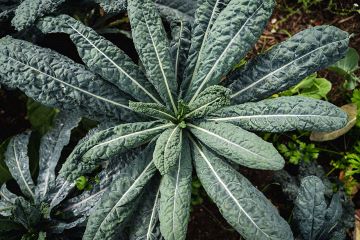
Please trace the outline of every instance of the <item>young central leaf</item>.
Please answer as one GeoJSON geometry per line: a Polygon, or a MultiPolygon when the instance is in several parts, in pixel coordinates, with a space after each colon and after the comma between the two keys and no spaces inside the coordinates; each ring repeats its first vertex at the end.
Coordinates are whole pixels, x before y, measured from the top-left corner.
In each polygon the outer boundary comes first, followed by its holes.
{"type": "Polygon", "coordinates": [[[200,118],[221,108],[225,106],[230,105],[230,90],[221,86],[211,86],[206,89],[200,94],[198,98],[190,104],[189,105],[189,111],[185,116],[185,118],[200,118]]]}
{"type": "Polygon", "coordinates": [[[169,170],[173,168],[180,155],[182,142],[182,131],[180,127],[176,126],[175,128],[166,130],[162,133],[157,141],[153,156],[154,162],[156,166],[162,175],[165,175],[169,170]]]}

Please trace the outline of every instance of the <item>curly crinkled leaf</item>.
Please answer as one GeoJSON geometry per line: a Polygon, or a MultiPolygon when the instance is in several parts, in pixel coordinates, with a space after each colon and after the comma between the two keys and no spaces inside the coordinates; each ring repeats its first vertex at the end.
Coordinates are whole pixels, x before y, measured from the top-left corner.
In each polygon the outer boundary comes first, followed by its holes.
{"type": "Polygon", "coordinates": [[[114,119],[134,119],[134,113],[128,108],[128,98],[119,90],[110,84],[84,68],[84,66],[77,64],[72,60],[49,49],[41,48],[25,41],[14,39],[10,37],[5,37],[0,40],[0,79],[2,83],[11,87],[16,87],[23,91],[30,97],[48,106],[57,107],[65,110],[76,111],[86,114],[93,117],[100,117],[107,116],[114,119]]]}
{"type": "Polygon", "coordinates": [[[172,121],[177,121],[177,120],[173,115],[165,106],[154,103],[131,102],[130,102],[129,107],[134,111],[154,118],[161,119],[166,119],[172,121]]]}
{"type": "Polygon", "coordinates": [[[328,102],[302,97],[295,96],[291,97],[282,97],[274,99],[269,99],[254,103],[247,103],[239,105],[235,105],[223,108],[207,117],[207,120],[217,122],[228,122],[247,130],[271,132],[281,132],[297,130],[316,131],[329,131],[339,129],[345,126],[347,122],[347,115],[339,108],[328,102]]]}
{"type": "Polygon", "coordinates": [[[62,177],[63,176],[58,176],[55,181],[55,185],[50,188],[47,194],[47,197],[46,202],[50,204],[48,213],[49,211],[49,214],[51,210],[65,199],[73,188],[75,187],[75,182],[73,181],[69,181],[62,177]]]}
{"type": "Polygon", "coordinates": [[[197,99],[190,104],[188,105],[189,109],[189,111],[185,116],[185,118],[200,118],[221,108],[230,104],[230,90],[221,86],[215,85],[217,86],[211,86],[206,89],[199,95],[197,99]]]}
{"type": "MultiPolygon", "coordinates": [[[[6,201],[0,200],[0,216],[8,217],[12,215],[12,210],[13,212],[14,205],[6,201]]],[[[1,234],[1,230],[0,232],[1,234]]]]}
{"type": "Polygon", "coordinates": [[[337,193],[333,195],[333,196],[330,203],[325,215],[325,223],[322,227],[320,231],[317,235],[317,239],[319,240],[323,240],[330,239],[331,234],[339,223],[343,213],[343,209],[341,201],[340,195],[341,194],[337,193]]]}
{"type": "Polygon", "coordinates": [[[94,188],[89,191],[84,191],[81,195],[74,197],[70,199],[65,202],[64,203],[60,209],[60,211],[64,214],[70,215],[76,217],[89,216],[91,211],[94,207],[101,199],[103,195],[108,189],[107,187],[103,188],[102,188],[98,185],[97,184],[94,188]]]}
{"type": "Polygon", "coordinates": [[[12,210],[12,214],[14,221],[22,225],[29,230],[35,227],[39,222],[41,218],[41,214],[39,210],[39,209],[34,206],[29,202],[24,199],[25,198],[19,197],[21,198],[16,199],[14,206],[12,210]]]}
{"type": "Polygon", "coordinates": [[[32,178],[29,167],[28,146],[30,136],[30,132],[18,135],[11,139],[7,148],[5,155],[5,162],[11,174],[18,184],[21,190],[26,196],[30,198],[34,198],[35,194],[34,195],[35,186],[32,178]]]}
{"type": "Polygon", "coordinates": [[[172,39],[170,43],[170,49],[174,66],[175,66],[175,75],[177,79],[178,84],[180,85],[182,80],[186,62],[187,57],[191,42],[190,43],[191,33],[191,25],[183,19],[177,21],[171,22],[172,39]]]}
{"type": "Polygon", "coordinates": [[[205,190],[218,207],[221,213],[228,222],[232,226],[246,239],[257,240],[271,239],[292,240],[293,236],[289,226],[285,220],[281,218],[277,210],[265,196],[251,184],[248,180],[222,160],[217,157],[198,143],[192,140],[192,151],[197,174],[205,190]]]}
{"type": "Polygon", "coordinates": [[[180,155],[181,151],[183,138],[183,134],[182,129],[178,126],[174,127],[176,128],[169,129],[163,132],[159,137],[156,143],[156,146],[153,155],[154,163],[157,168],[162,175],[166,174],[173,168],[177,161],[180,155]]]}
{"type": "Polygon", "coordinates": [[[273,94],[287,89],[295,85],[310,74],[322,69],[340,60],[347,52],[349,40],[349,34],[333,26],[318,26],[303,31],[295,35],[288,40],[274,47],[264,54],[259,56],[252,60],[244,67],[228,78],[231,83],[229,87],[233,92],[232,97],[234,102],[241,103],[263,99],[273,94]]]}
{"type": "Polygon", "coordinates": [[[176,114],[177,113],[174,97],[176,96],[177,84],[170,53],[169,44],[161,19],[152,1],[150,0],[128,0],[128,12],[133,34],[134,43],[140,58],[145,68],[150,81],[155,87],[160,96],[176,114]]]}
{"type": "Polygon", "coordinates": [[[201,91],[207,87],[219,83],[222,77],[230,71],[240,60],[246,56],[247,52],[251,49],[258,39],[272,13],[274,2],[273,0],[232,0],[220,14],[214,23],[206,42],[203,51],[206,55],[201,60],[200,66],[195,78],[190,84],[188,91],[186,95],[187,99],[191,99],[190,102],[194,101],[201,91]]]}
{"type": "Polygon", "coordinates": [[[74,228],[75,227],[85,222],[87,218],[86,217],[82,217],[70,222],[62,222],[58,221],[54,222],[53,223],[50,227],[49,225],[49,229],[52,233],[59,234],[63,233],[65,230],[74,228]]]}
{"type": "Polygon", "coordinates": [[[10,203],[14,204],[16,199],[18,196],[14,194],[7,189],[6,184],[4,184],[1,186],[0,193],[0,197],[2,201],[6,201],[10,203]]]}
{"type": "Polygon", "coordinates": [[[20,3],[20,0],[4,0],[6,1],[1,1],[0,6],[0,19],[7,19],[13,16],[16,9],[20,3]]]}
{"type": "Polygon", "coordinates": [[[282,157],[271,143],[266,142],[256,135],[246,131],[234,125],[227,123],[201,122],[195,125],[188,123],[188,125],[191,131],[198,139],[217,153],[225,157],[234,162],[250,168],[268,170],[277,170],[282,169],[285,163],[284,159],[282,157]]]}
{"type": "Polygon", "coordinates": [[[184,80],[181,85],[181,91],[185,92],[189,86],[190,82],[195,80],[196,74],[200,65],[202,59],[204,58],[203,53],[204,47],[208,37],[211,29],[215,21],[219,15],[221,11],[231,0],[198,0],[198,7],[195,14],[195,20],[192,32],[191,41],[191,46],[189,52],[189,56],[186,62],[186,67],[184,73],[184,80]]]}
{"type": "Polygon", "coordinates": [[[77,217],[88,216],[93,209],[96,204],[107,190],[112,182],[118,179],[122,172],[126,168],[138,159],[141,155],[144,148],[140,147],[120,154],[116,156],[109,160],[106,167],[97,175],[99,183],[95,184],[90,191],[86,191],[79,195],[65,201],[58,209],[64,214],[77,217]]]}
{"type": "Polygon", "coordinates": [[[149,151],[145,151],[141,158],[137,159],[134,164],[125,169],[119,178],[112,184],[110,188],[105,194],[94,212],[90,215],[83,238],[85,240],[115,239],[116,234],[123,228],[125,227],[125,222],[133,212],[136,206],[136,198],[141,194],[142,190],[146,184],[156,172],[156,168],[151,159],[151,154],[149,151]]]}
{"type": "Polygon", "coordinates": [[[111,13],[109,14],[115,13],[113,14],[119,13],[126,10],[127,4],[126,0],[94,0],[95,2],[100,4],[100,5],[104,10],[107,13],[111,13]]]}
{"type": "Polygon", "coordinates": [[[134,212],[133,217],[129,231],[129,240],[154,240],[161,239],[161,236],[159,226],[159,209],[160,191],[158,187],[159,185],[159,179],[153,178],[147,185],[139,201],[138,209],[134,212]]]}
{"type": "Polygon", "coordinates": [[[342,128],[334,131],[324,132],[319,131],[321,132],[316,131],[312,132],[310,136],[310,140],[313,141],[321,142],[333,140],[338,138],[342,136],[348,132],[355,126],[357,118],[357,114],[358,110],[356,105],[352,103],[342,106],[341,109],[345,112],[346,112],[348,119],[347,123],[342,128]]]}
{"type": "Polygon", "coordinates": [[[81,143],[77,146],[75,148],[68,158],[68,159],[63,165],[60,171],[60,175],[70,181],[73,181],[82,175],[91,172],[102,162],[118,154],[123,153],[130,149],[135,148],[148,142],[157,135],[173,125],[172,123],[166,124],[162,124],[159,122],[147,122],[143,123],[133,123],[120,125],[97,133],[90,137],[88,140],[81,143]]]}
{"type": "Polygon", "coordinates": [[[325,188],[322,182],[318,177],[314,176],[309,176],[302,179],[300,188],[299,189],[298,195],[295,201],[294,213],[294,217],[297,221],[300,231],[304,239],[314,240],[321,229],[325,221],[326,207],[327,209],[325,198],[324,196],[325,188]]]}
{"type": "Polygon", "coordinates": [[[84,63],[94,72],[100,75],[105,79],[117,86],[118,88],[140,101],[147,102],[155,102],[160,104],[157,93],[151,84],[147,81],[145,76],[140,70],[124,52],[112,43],[96,33],[93,29],[85,26],[80,22],[67,15],[62,15],[55,17],[47,17],[38,22],[37,26],[42,32],[46,33],[63,32],[69,34],[71,39],[75,44],[78,50],[78,52],[84,63]]]}
{"type": "Polygon", "coordinates": [[[37,180],[36,192],[37,197],[40,202],[45,199],[48,189],[54,186],[56,177],[55,173],[55,169],[60,158],[63,147],[69,143],[72,129],[77,126],[81,119],[77,114],[73,113],[60,112],[57,116],[54,121],[54,127],[42,137],[40,145],[39,160],[39,174],[37,180]]]}
{"type": "Polygon", "coordinates": [[[184,143],[182,145],[182,150],[180,155],[177,160],[175,167],[167,174],[162,177],[160,188],[161,197],[160,200],[160,230],[165,239],[170,240],[182,240],[186,238],[187,229],[190,212],[191,190],[192,168],[190,147],[188,141],[184,139],[184,143]]]}
{"type": "Polygon", "coordinates": [[[12,20],[12,25],[18,30],[23,30],[28,27],[35,23],[36,20],[48,14],[55,12],[60,5],[66,1],[64,0],[25,0],[21,2],[21,3],[18,7],[15,12],[15,16],[12,20]]]}

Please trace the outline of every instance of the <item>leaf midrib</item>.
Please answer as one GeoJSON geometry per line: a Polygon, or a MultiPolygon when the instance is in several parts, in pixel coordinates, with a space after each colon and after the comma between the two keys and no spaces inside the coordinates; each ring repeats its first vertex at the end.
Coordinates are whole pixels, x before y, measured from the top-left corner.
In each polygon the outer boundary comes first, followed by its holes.
{"type": "Polygon", "coordinates": [[[150,37],[151,38],[151,42],[155,51],[156,56],[158,61],[161,72],[162,73],[166,89],[168,95],[175,114],[177,114],[177,109],[175,105],[174,101],[169,85],[167,77],[164,71],[163,65],[160,58],[157,47],[156,47],[151,30],[150,29],[147,20],[142,10],[141,12],[147,29],[150,37]]]}
{"type": "Polygon", "coordinates": [[[335,116],[329,116],[310,114],[303,114],[305,115],[297,114],[281,114],[277,115],[273,114],[265,114],[263,115],[248,115],[238,116],[232,117],[208,118],[205,120],[214,121],[223,121],[243,119],[260,118],[266,118],[287,117],[297,117],[295,118],[304,117],[314,117],[333,118],[337,118],[341,119],[341,117],[335,116]]]}
{"type": "Polygon", "coordinates": [[[256,153],[249,150],[250,149],[245,148],[240,145],[229,140],[223,137],[208,130],[192,124],[190,123],[186,124],[190,127],[194,128],[206,133],[215,137],[229,144],[239,148],[255,156],[265,160],[268,161],[268,159],[263,156],[260,155],[256,153]]]}
{"type": "Polygon", "coordinates": [[[117,141],[127,137],[130,137],[149,132],[157,130],[164,128],[170,127],[170,126],[174,125],[173,123],[169,123],[167,124],[161,125],[153,128],[147,129],[140,131],[131,133],[124,135],[118,137],[102,143],[96,145],[91,148],[92,151],[94,148],[109,144],[115,141],[117,141]]]}
{"type": "Polygon", "coordinates": [[[34,194],[29,185],[28,184],[27,180],[26,179],[21,170],[20,164],[16,151],[16,142],[14,139],[13,144],[13,149],[15,161],[19,171],[20,175],[20,176],[22,180],[29,192],[32,198],[33,197],[34,199],[34,194]]]}

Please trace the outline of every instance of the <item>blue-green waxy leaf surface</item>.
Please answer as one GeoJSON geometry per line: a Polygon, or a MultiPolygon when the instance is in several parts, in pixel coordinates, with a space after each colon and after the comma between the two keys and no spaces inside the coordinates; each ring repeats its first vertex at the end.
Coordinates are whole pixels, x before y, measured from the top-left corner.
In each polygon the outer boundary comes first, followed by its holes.
{"type": "Polygon", "coordinates": [[[152,240],[161,239],[161,235],[159,227],[159,203],[160,199],[159,180],[155,178],[148,182],[146,187],[142,195],[139,200],[138,208],[133,215],[133,219],[131,222],[131,226],[129,230],[129,240],[140,240],[138,239],[147,240],[152,240]]]}
{"type": "Polygon", "coordinates": [[[211,85],[218,84],[223,76],[231,70],[235,64],[241,60],[253,46],[256,42],[271,15],[274,4],[273,0],[232,0],[220,14],[214,23],[204,47],[204,52],[207,55],[201,61],[199,69],[194,80],[190,82],[187,98],[193,101],[204,88],[211,85]]]}
{"type": "Polygon", "coordinates": [[[190,104],[188,106],[188,112],[185,116],[185,118],[200,118],[209,114],[221,108],[230,104],[230,90],[221,86],[215,85],[207,88],[190,104]]]}
{"type": "Polygon", "coordinates": [[[106,13],[115,14],[126,10],[127,5],[127,1],[125,0],[93,0],[97,3],[103,8],[106,13]]]}
{"type": "Polygon", "coordinates": [[[170,240],[182,240],[186,238],[187,226],[190,213],[191,187],[192,171],[190,147],[187,139],[183,141],[181,153],[178,158],[175,166],[168,174],[164,175],[161,181],[160,190],[161,195],[160,202],[160,230],[165,239],[170,240]]]}
{"type": "Polygon", "coordinates": [[[134,43],[140,58],[145,68],[150,81],[155,87],[158,92],[167,105],[176,113],[176,104],[174,97],[176,97],[177,85],[174,69],[171,58],[169,43],[160,17],[154,4],[151,0],[128,0],[128,12],[133,34],[134,43]]]}
{"type": "Polygon", "coordinates": [[[191,131],[198,139],[217,153],[225,157],[238,164],[256,169],[273,170],[279,170],[284,166],[285,162],[282,157],[271,143],[266,142],[256,135],[246,131],[234,125],[227,123],[201,122],[196,124],[188,124],[191,131]]]}
{"type": "Polygon", "coordinates": [[[199,68],[201,60],[204,58],[203,53],[204,47],[209,35],[211,29],[214,23],[222,9],[228,4],[230,0],[198,0],[198,7],[195,14],[195,20],[192,33],[191,40],[191,46],[189,52],[189,56],[187,60],[186,67],[184,74],[184,81],[182,82],[181,89],[182,91],[186,91],[188,87],[190,82],[195,80],[196,74],[199,68]]]}
{"type": "Polygon", "coordinates": [[[347,123],[347,114],[337,107],[328,102],[302,97],[294,96],[292,97],[283,97],[265,100],[253,103],[247,103],[225,107],[207,117],[207,120],[217,122],[224,122],[231,123],[247,130],[274,132],[281,132],[297,130],[318,131],[332,131],[344,127],[347,123]]]}
{"type": "Polygon", "coordinates": [[[178,126],[173,127],[175,128],[171,128],[163,132],[159,137],[156,143],[155,149],[153,155],[154,163],[157,168],[162,175],[167,174],[174,166],[178,160],[181,153],[182,144],[183,140],[183,130],[178,126]]]}
{"type": "Polygon", "coordinates": [[[317,239],[322,240],[328,239],[331,234],[334,238],[334,235],[332,234],[336,227],[338,225],[343,213],[343,208],[340,195],[341,194],[337,193],[333,195],[333,196],[327,210],[326,211],[325,218],[325,222],[321,229],[317,235],[317,239]]]}
{"type": "Polygon", "coordinates": [[[258,190],[243,176],[238,172],[232,168],[226,163],[194,140],[192,140],[192,151],[197,175],[206,191],[219,208],[221,213],[224,217],[245,239],[258,240],[270,239],[275,240],[292,240],[293,236],[289,226],[285,220],[281,218],[276,209],[264,195],[258,190]]]}
{"type": "Polygon", "coordinates": [[[158,95],[152,85],[147,81],[145,76],[140,70],[124,52],[112,43],[96,33],[93,29],[85,26],[80,22],[66,15],[60,15],[56,17],[45,17],[36,25],[45,33],[63,32],[69,34],[71,39],[76,45],[80,56],[84,62],[91,70],[101,75],[106,80],[114,84],[120,89],[139,101],[160,103],[158,95]]]}
{"type": "Polygon", "coordinates": [[[324,184],[322,182],[318,177],[314,176],[310,176],[305,178],[301,181],[301,185],[298,192],[298,195],[295,201],[294,217],[298,222],[300,231],[303,237],[310,240],[316,239],[316,235],[320,232],[325,221],[326,208],[327,208],[326,202],[324,194],[325,190],[324,184]]]}
{"type": "Polygon", "coordinates": [[[37,180],[36,193],[38,200],[43,201],[46,197],[47,193],[50,188],[54,187],[56,176],[55,169],[60,158],[63,147],[67,145],[70,140],[71,130],[77,126],[81,119],[77,114],[71,113],[60,112],[58,116],[55,118],[54,127],[42,137],[40,145],[39,158],[39,174],[37,180]]]}
{"type": "Polygon", "coordinates": [[[341,59],[347,52],[349,40],[349,34],[335,27],[329,26],[318,26],[303,31],[295,35],[286,41],[274,47],[264,54],[259,56],[252,60],[244,67],[229,77],[229,82],[232,82],[229,87],[233,91],[232,96],[234,102],[239,103],[243,103],[249,101],[255,101],[263,99],[273,94],[290,88],[309,75],[330,65],[341,59]]]}
{"type": "Polygon", "coordinates": [[[6,184],[4,184],[1,186],[0,193],[0,197],[2,201],[6,201],[10,203],[15,203],[15,200],[17,196],[11,192],[7,189],[6,184]]]}
{"type": "Polygon", "coordinates": [[[23,30],[28,27],[35,23],[36,20],[46,15],[47,14],[55,12],[60,5],[66,1],[64,0],[25,0],[21,2],[21,3],[17,8],[15,12],[15,16],[12,20],[12,25],[18,30],[23,30]]]}
{"type": "Polygon", "coordinates": [[[132,148],[135,148],[148,142],[157,135],[174,124],[170,123],[166,124],[161,124],[161,122],[146,122],[142,123],[135,123],[123,124],[97,133],[92,136],[86,141],[78,145],[70,155],[60,171],[60,175],[70,181],[73,181],[80,176],[86,173],[90,173],[92,171],[101,163],[118,154],[123,153],[132,148]]]}
{"type": "Polygon", "coordinates": [[[10,217],[12,215],[12,211],[14,207],[14,205],[6,201],[0,200],[0,216],[6,217],[10,217]]]}
{"type": "Polygon", "coordinates": [[[1,3],[0,6],[0,20],[7,19],[13,16],[15,11],[18,6],[20,2],[20,0],[6,0],[5,3],[1,3]]]}
{"type": "Polygon", "coordinates": [[[70,59],[55,52],[49,49],[41,48],[24,41],[15,39],[10,37],[5,37],[0,40],[0,76],[4,84],[10,87],[16,87],[23,91],[30,97],[48,106],[57,107],[66,110],[73,111],[77,111],[93,117],[107,116],[116,119],[131,119],[133,115],[132,111],[128,108],[128,99],[121,91],[116,89],[113,85],[103,80],[96,75],[87,70],[81,65],[74,62],[70,59]]]}
{"type": "Polygon", "coordinates": [[[128,106],[135,112],[142,114],[158,119],[165,119],[171,121],[177,121],[177,117],[176,119],[171,112],[165,106],[154,103],[150,103],[134,102],[131,101],[128,106]]]}
{"type": "Polygon", "coordinates": [[[35,186],[33,180],[31,176],[29,164],[29,159],[27,154],[28,150],[28,145],[30,136],[30,132],[18,135],[11,139],[7,148],[5,155],[5,162],[12,176],[16,181],[18,183],[20,188],[25,195],[30,198],[35,198],[35,186]]]}
{"type": "Polygon", "coordinates": [[[152,161],[152,157],[150,151],[144,151],[141,157],[135,161],[132,165],[125,169],[116,181],[114,181],[110,188],[104,196],[94,212],[90,216],[88,221],[86,230],[83,237],[84,240],[94,240],[113,239],[118,232],[124,227],[125,221],[133,212],[136,205],[136,198],[141,195],[142,190],[146,184],[156,172],[156,168],[152,161]]]}

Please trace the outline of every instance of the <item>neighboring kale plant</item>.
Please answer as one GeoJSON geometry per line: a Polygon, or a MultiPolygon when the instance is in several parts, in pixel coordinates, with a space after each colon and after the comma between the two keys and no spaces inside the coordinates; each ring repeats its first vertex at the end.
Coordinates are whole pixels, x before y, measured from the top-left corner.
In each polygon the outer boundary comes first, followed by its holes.
{"type": "MultiPolygon", "coordinates": [[[[128,0],[128,12],[135,46],[140,58],[141,67],[135,65],[124,52],[89,28],[69,16],[45,17],[36,24],[43,33],[67,33],[76,46],[85,67],[51,50],[38,47],[27,42],[9,37],[0,40],[0,78],[3,84],[21,89],[29,96],[47,105],[65,109],[71,109],[102,122],[117,121],[120,125],[96,133],[78,145],[71,154],[59,173],[60,177],[66,180],[65,186],[71,186],[78,177],[92,172],[109,159],[157,139],[153,150],[149,144],[146,154],[140,154],[133,168],[122,169],[119,178],[112,185],[90,216],[83,239],[116,239],[118,234],[127,232],[128,226],[139,227],[129,232],[129,239],[152,239],[160,233],[166,239],[185,239],[190,207],[193,166],[205,190],[219,208],[225,219],[246,239],[293,239],[289,226],[266,197],[243,176],[229,165],[228,160],[253,169],[278,170],[284,166],[284,160],[272,145],[249,131],[285,132],[297,129],[304,130],[330,131],[343,127],[347,122],[347,115],[330,103],[303,97],[284,97],[256,102],[295,85],[308,75],[336,62],[344,56],[348,47],[349,37],[347,33],[330,26],[319,26],[301,32],[253,60],[229,77],[228,88],[218,85],[227,73],[246,56],[258,39],[272,13],[274,3],[270,0],[210,0],[199,1],[193,25],[179,15],[169,19],[172,28],[170,43],[154,3],[150,0],[128,0]],[[159,171],[161,175],[160,187],[153,182],[159,178],[159,171]]],[[[64,187],[62,194],[67,195],[64,187]]]]}
{"type": "Polygon", "coordinates": [[[347,238],[345,230],[340,227],[341,218],[343,213],[343,209],[339,193],[334,194],[329,205],[328,206],[324,195],[325,191],[325,187],[320,178],[313,176],[309,176],[302,179],[301,183],[295,203],[295,206],[293,212],[294,216],[293,216],[300,233],[299,239],[310,240],[328,240],[333,239],[339,240],[347,238]]]}
{"type": "MultiPolygon", "coordinates": [[[[0,190],[0,215],[6,218],[0,218],[9,225],[8,229],[1,229],[1,235],[9,237],[11,239],[45,239],[40,237],[45,235],[50,239],[64,239],[62,234],[64,230],[74,228],[86,221],[87,217],[97,201],[98,201],[111,181],[115,173],[108,170],[99,174],[100,182],[89,191],[84,192],[67,200],[62,202],[65,196],[61,196],[59,189],[64,186],[64,180],[60,177],[56,178],[55,169],[59,161],[62,150],[69,142],[72,129],[76,127],[80,119],[77,115],[71,114],[59,113],[59,116],[55,119],[54,128],[45,134],[41,140],[39,152],[39,174],[35,185],[30,172],[28,151],[28,147],[30,136],[30,132],[23,133],[12,138],[8,146],[5,156],[5,162],[13,177],[16,181],[22,194],[16,195],[7,189],[6,184],[3,185],[0,190]],[[16,232],[13,231],[16,226],[16,232]],[[15,223],[22,225],[21,227],[15,223]]],[[[115,164],[110,166],[114,168],[115,164]]]]}
{"type": "Polygon", "coordinates": [[[327,177],[322,167],[315,162],[305,163],[307,162],[301,162],[296,176],[293,176],[283,170],[276,172],[273,179],[280,184],[288,199],[294,203],[293,216],[291,224],[298,239],[309,240],[341,240],[346,238],[346,230],[352,228],[354,223],[354,207],[351,201],[346,195],[341,187],[337,193],[333,192],[334,187],[327,177]]]}

